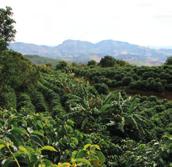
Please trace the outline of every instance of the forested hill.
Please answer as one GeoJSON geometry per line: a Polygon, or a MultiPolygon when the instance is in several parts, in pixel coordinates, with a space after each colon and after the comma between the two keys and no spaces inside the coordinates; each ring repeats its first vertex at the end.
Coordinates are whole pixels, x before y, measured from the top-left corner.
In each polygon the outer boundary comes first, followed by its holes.
{"type": "Polygon", "coordinates": [[[107,55],[110,55],[121,60],[124,60],[134,64],[141,65],[159,65],[165,62],[166,58],[171,55],[172,55],[172,51],[167,49],[160,50],[156,49],[152,49],[147,47],[144,47],[124,42],[109,40],[104,40],[94,44],[94,43],[89,42],[85,41],[73,40],[66,40],[62,44],[53,47],[47,46],[24,43],[12,43],[10,44],[10,48],[23,54],[30,55],[37,55],[47,57],[76,62],[80,62],[85,63],[89,60],[93,59],[97,61],[98,61],[103,57],[107,55]]]}
{"type": "Polygon", "coordinates": [[[0,166],[5,167],[81,167],[170,167],[172,163],[172,103],[166,99],[161,99],[154,96],[141,96],[139,95],[129,96],[125,93],[124,88],[133,86],[132,82],[136,83],[138,89],[145,88],[145,91],[163,91],[166,89],[171,90],[171,79],[172,69],[170,63],[172,59],[168,59],[165,65],[154,68],[132,66],[125,62],[108,57],[102,58],[99,64],[94,61],[88,62],[88,65],[74,64],[63,61],[58,62],[55,69],[49,64],[37,65],[33,64],[27,59],[17,52],[6,50],[0,52],[0,147],[0,166]],[[111,84],[119,86],[119,82],[123,84],[120,88],[122,91],[110,89],[111,84]],[[159,79],[160,72],[162,73],[159,79]],[[143,80],[145,83],[141,84],[143,80]],[[153,89],[155,85],[156,90],[153,89]]]}
{"type": "Polygon", "coordinates": [[[23,56],[30,60],[33,64],[38,64],[36,65],[43,64],[51,64],[54,68],[56,66],[59,61],[58,59],[49,58],[47,57],[43,57],[35,55],[25,55],[23,56]]]}

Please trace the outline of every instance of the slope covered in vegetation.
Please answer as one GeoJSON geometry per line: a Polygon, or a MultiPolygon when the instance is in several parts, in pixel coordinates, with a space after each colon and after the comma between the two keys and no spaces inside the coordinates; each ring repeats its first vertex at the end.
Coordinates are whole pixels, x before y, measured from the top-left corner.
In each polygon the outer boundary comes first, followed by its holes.
{"type": "Polygon", "coordinates": [[[28,59],[34,64],[51,64],[54,68],[59,61],[58,59],[49,58],[47,57],[43,57],[35,55],[23,55],[28,59]]]}
{"type": "Polygon", "coordinates": [[[88,80],[93,84],[97,85],[106,85],[106,87],[108,87],[112,89],[125,89],[125,90],[130,92],[134,90],[137,92],[153,92],[153,94],[159,94],[159,95],[168,93],[168,94],[172,93],[172,65],[168,62],[170,59],[167,62],[167,63],[161,66],[152,67],[142,66],[141,67],[135,66],[128,64],[125,62],[117,60],[109,56],[104,57],[106,58],[101,59],[100,63],[98,65],[94,64],[94,65],[89,64],[88,66],[81,66],[78,68],[73,68],[73,72],[78,76],[83,77],[88,80]]]}
{"type": "MultiPolygon", "coordinates": [[[[34,65],[28,60],[18,53],[9,51],[0,52],[0,78],[1,82],[0,89],[0,162],[1,166],[15,167],[16,166],[25,167],[32,166],[47,167],[55,166],[62,167],[75,166],[101,167],[106,166],[111,167],[136,167],[141,166],[152,167],[156,166],[158,167],[171,166],[172,162],[171,158],[172,154],[172,103],[165,99],[160,99],[154,96],[127,96],[124,91],[106,91],[106,86],[98,85],[96,86],[92,79],[87,80],[85,76],[78,73],[84,70],[92,75],[92,70],[98,70],[99,76],[104,76],[104,72],[111,68],[101,67],[83,67],[76,65],[70,65],[64,62],[58,63],[56,71],[47,65],[38,66],[34,65]]],[[[124,73],[129,72],[126,68],[136,69],[136,67],[132,67],[127,64],[118,67],[114,67],[111,71],[120,73],[119,69],[124,73]]],[[[138,67],[144,71],[146,67],[138,67]]],[[[164,67],[156,68],[161,71],[164,67]]],[[[168,72],[172,68],[166,67],[168,72]]]]}

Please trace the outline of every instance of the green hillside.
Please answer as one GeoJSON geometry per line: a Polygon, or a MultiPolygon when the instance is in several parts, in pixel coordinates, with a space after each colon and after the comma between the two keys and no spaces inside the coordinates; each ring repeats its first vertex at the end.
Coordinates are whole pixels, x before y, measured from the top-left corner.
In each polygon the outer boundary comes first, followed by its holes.
{"type": "Polygon", "coordinates": [[[34,64],[51,64],[54,68],[56,65],[59,61],[59,60],[51,58],[38,56],[36,55],[23,55],[28,59],[34,64]]]}
{"type": "MultiPolygon", "coordinates": [[[[170,166],[172,162],[171,160],[172,150],[172,103],[167,100],[158,98],[154,96],[143,96],[137,95],[128,97],[124,91],[107,91],[107,87],[102,85],[96,85],[85,78],[76,75],[73,69],[78,72],[81,68],[79,64],[74,66],[66,64],[66,66],[57,66],[58,70],[54,70],[49,66],[43,65],[36,66],[16,52],[6,51],[0,53],[1,80],[0,93],[0,115],[1,119],[0,124],[0,162],[1,166],[22,166],[32,166],[56,166],[60,167],[75,166],[91,166],[95,167],[110,166],[122,167],[155,166],[170,166]]],[[[96,67],[100,74],[104,75],[103,69],[106,70],[106,67],[96,67]]],[[[129,65],[125,64],[119,68],[124,71],[129,65]]],[[[90,68],[87,73],[93,73],[89,70],[94,69],[86,65],[82,68],[90,68]]]]}
{"type": "Polygon", "coordinates": [[[58,62],[34,56],[28,59],[21,54],[7,49],[10,42],[14,39],[15,33],[14,25],[15,21],[11,18],[13,13],[10,7],[3,9],[0,8],[0,166],[3,167],[172,167],[172,103],[171,99],[172,89],[172,58],[168,58],[165,64],[157,67],[133,66],[124,61],[115,59],[110,56],[102,57],[98,65],[94,60],[89,61],[87,65],[58,61],[58,62]],[[160,94],[164,94],[167,98],[167,91],[170,95],[169,100],[165,98],[159,98],[160,94]],[[146,92],[148,96],[143,96],[139,95],[141,91],[146,92]],[[129,91],[137,91],[131,96],[129,91]],[[158,94],[158,96],[151,95],[152,92],[158,94]]]}
{"type": "Polygon", "coordinates": [[[162,96],[166,94],[172,94],[172,65],[170,64],[166,64],[159,66],[154,67],[142,66],[136,66],[128,64],[123,61],[117,60],[112,57],[108,56],[103,57],[98,65],[84,66],[80,66],[80,68],[75,68],[74,66],[73,70],[77,76],[82,77],[83,77],[87,80],[88,80],[93,84],[99,84],[99,85],[103,84],[110,88],[111,89],[124,89],[128,92],[136,91],[137,92],[145,92],[149,93],[162,95],[162,96]]]}

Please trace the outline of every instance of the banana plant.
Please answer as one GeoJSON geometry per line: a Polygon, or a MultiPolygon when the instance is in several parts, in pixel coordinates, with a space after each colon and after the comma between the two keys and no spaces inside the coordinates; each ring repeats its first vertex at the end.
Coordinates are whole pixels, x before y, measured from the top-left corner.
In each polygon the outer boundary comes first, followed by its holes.
{"type": "Polygon", "coordinates": [[[146,130],[146,127],[148,130],[149,126],[148,121],[141,115],[139,109],[138,111],[139,106],[137,99],[133,99],[132,97],[123,97],[121,93],[115,94],[111,93],[113,94],[109,94],[102,102],[102,104],[99,110],[100,110],[100,114],[102,115],[103,119],[102,121],[109,127],[114,127],[114,134],[116,129],[120,131],[127,136],[128,135],[130,136],[137,133],[137,134],[139,138],[144,137],[144,135],[148,133],[146,130]]]}

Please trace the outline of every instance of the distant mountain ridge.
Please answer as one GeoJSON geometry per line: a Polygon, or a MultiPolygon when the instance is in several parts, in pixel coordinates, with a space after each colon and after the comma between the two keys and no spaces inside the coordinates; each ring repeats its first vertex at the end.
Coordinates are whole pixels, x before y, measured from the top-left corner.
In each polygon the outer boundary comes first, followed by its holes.
{"type": "Polygon", "coordinates": [[[65,40],[63,43],[53,47],[49,46],[32,44],[19,42],[11,43],[9,47],[9,48],[26,55],[37,55],[45,57],[60,59],[84,63],[91,59],[100,60],[100,58],[106,55],[110,55],[119,59],[125,60],[131,63],[138,64],[153,65],[157,65],[163,63],[169,55],[172,55],[172,50],[170,49],[152,49],[150,48],[124,42],[111,40],[104,40],[97,43],[92,43],[87,41],[73,40],[65,40]]]}

